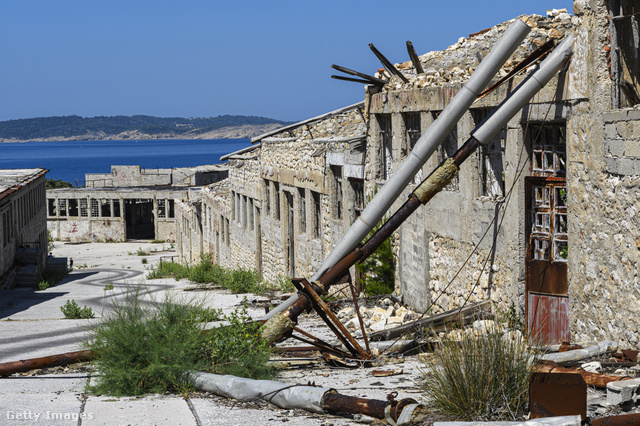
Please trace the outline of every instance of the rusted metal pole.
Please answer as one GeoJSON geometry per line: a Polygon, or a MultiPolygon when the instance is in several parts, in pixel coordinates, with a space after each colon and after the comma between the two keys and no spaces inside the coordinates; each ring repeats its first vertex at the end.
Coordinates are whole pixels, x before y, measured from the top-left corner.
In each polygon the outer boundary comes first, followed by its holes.
{"type": "Polygon", "coordinates": [[[385,68],[392,74],[397,76],[405,83],[409,83],[409,80],[389,61],[380,51],[379,53],[378,49],[370,42],[369,47],[374,54],[380,61],[385,68]]]}
{"type": "Polygon", "coordinates": [[[6,376],[17,373],[36,369],[47,368],[81,362],[91,361],[96,356],[91,350],[82,350],[84,351],[79,351],[60,354],[45,357],[9,362],[0,364],[0,376],[6,376]]]}
{"type": "Polygon", "coordinates": [[[591,420],[591,426],[629,426],[636,425],[640,424],[640,413],[633,413],[635,414],[630,414],[614,416],[595,419],[591,420]]]}
{"type": "Polygon", "coordinates": [[[411,41],[407,41],[406,44],[407,50],[411,60],[416,70],[417,75],[418,74],[423,74],[424,72],[421,63],[417,54],[413,46],[411,41]]]}
{"type": "Polygon", "coordinates": [[[588,386],[593,386],[599,388],[606,388],[608,383],[631,379],[627,376],[614,375],[595,373],[582,370],[574,369],[563,367],[555,363],[549,363],[547,364],[543,364],[536,367],[536,372],[543,373],[567,373],[580,375],[588,386]]]}
{"type": "Polygon", "coordinates": [[[367,80],[373,84],[380,85],[384,86],[388,82],[386,80],[380,79],[376,77],[366,74],[343,67],[334,64],[331,67],[339,71],[343,72],[347,74],[352,75],[363,78],[363,79],[367,80]]]}

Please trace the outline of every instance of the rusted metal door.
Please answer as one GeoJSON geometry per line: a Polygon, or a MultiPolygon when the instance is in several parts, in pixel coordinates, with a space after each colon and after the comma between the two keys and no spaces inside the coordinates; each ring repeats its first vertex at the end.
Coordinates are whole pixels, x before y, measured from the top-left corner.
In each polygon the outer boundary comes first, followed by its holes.
{"type": "Polygon", "coordinates": [[[569,309],[567,271],[567,227],[566,182],[564,178],[528,177],[526,181],[527,204],[529,207],[527,228],[529,231],[526,261],[527,312],[529,329],[533,336],[545,343],[558,343],[562,341],[569,341],[569,309]]]}
{"type": "Polygon", "coordinates": [[[542,343],[552,344],[570,340],[569,327],[569,309],[567,267],[568,239],[567,232],[567,191],[565,173],[565,127],[561,124],[547,124],[537,131],[537,140],[532,143],[531,177],[525,178],[527,247],[526,252],[526,306],[529,332],[542,343]]]}

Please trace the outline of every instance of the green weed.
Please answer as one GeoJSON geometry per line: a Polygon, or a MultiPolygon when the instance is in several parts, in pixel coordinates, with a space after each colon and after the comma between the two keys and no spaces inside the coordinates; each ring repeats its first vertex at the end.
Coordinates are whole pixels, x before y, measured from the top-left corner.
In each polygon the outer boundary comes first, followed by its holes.
{"type": "Polygon", "coordinates": [[[272,378],[276,372],[266,364],[271,352],[261,340],[257,333],[258,324],[253,324],[245,311],[239,311],[225,317],[220,311],[204,307],[200,302],[175,300],[168,296],[162,300],[149,303],[143,299],[144,293],[142,287],[136,287],[120,298],[113,301],[113,307],[102,323],[92,330],[92,338],[86,346],[96,354],[96,365],[101,374],[98,383],[89,389],[95,393],[119,396],[174,391],[184,391],[186,386],[182,381],[183,374],[194,369],[225,374],[233,374],[257,379],[272,378]],[[200,321],[226,320],[230,326],[203,332],[200,326],[200,321]]]}
{"type": "Polygon", "coordinates": [[[68,301],[60,308],[66,319],[87,319],[94,318],[94,314],[91,307],[86,307],[88,306],[81,307],[76,303],[74,299],[68,301]]]}
{"type": "Polygon", "coordinates": [[[419,385],[425,394],[439,411],[467,420],[490,419],[515,419],[525,413],[528,401],[528,388],[535,366],[534,357],[521,334],[515,332],[516,338],[493,329],[478,335],[472,332],[463,333],[459,341],[448,339],[443,341],[425,365],[426,369],[419,385]]]}

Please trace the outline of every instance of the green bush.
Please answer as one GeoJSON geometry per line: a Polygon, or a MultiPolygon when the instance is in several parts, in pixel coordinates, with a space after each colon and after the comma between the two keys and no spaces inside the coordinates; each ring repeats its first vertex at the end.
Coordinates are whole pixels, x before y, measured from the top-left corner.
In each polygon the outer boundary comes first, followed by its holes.
{"type": "Polygon", "coordinates": [[[42,276],[42,280],[38,282],[37,287],[40,290],[44,290],[55,285],[65,277],[65,272],[57,271],[45,271],[42,276]]]}
{"type": "Polygon", "coordinates": [[[236,293],[261,293],[267,290],[267,286],[262,280],[257,272],[253,270],[237,269],[233,270],[224,268],[218,265],[212,264],[209,256],[203,256],[200,262],[193,266],[184,266],[174,262],[163,262],[155,269],[149,272],[147,276],[148,279],[159,278],[173,277],[177,280],[184,278],[196,283],[217,285],[236,293]]]}
{"type": "MultiPolygon", "coordinates": [[[[394,291],[395,281],[395,266],[391,239],[387,238],[367,259],[360,263],[356,264],[356,268],[361,274],[362,287],[365,293],[370,296],[389,294],[394,291]]],[[[370,231],[369,236],[370,239],[385,221],[385,218],[370,231]]]]}
{"type": "Polygon", "coordinates": [[[49,286],[49,282],[45,281],[40,281],[37,285],[38,289],[42,291],[42,290],[46,290],[49,286]]]}
{"type": "Polygon", "coordinates": [[[81,307],[76,303],[74,299],[68,301],[60,308],[66,319],[87,319],[94,318],[94,314],[91,307],[86,307],[88,306],[81,307]]]}
{"type": "Polygon", "coordinates": [[[92,338],[87,345],[96,355],[96,365],[101,374],[100,379],[90,390],[96,393],[120,396],[184,390],[186,385],[181,381],[185,371],[200,370],[225,374],[233,374],[258,379],[274,377],[275,370],[266,365],[270,352],[256,333],[260,324],[246,323],[250,320],[244,310],[225,317],[219,311],[207,308],[197,303],[181,303],[168,297],[160,301],[146,302],[141,287],[136,287],[121,298],[114,301],[113,307],[102,323],[92,330],[92,338]],[[199,325],[200,321],[210,321],[229,320],[229,326],[204,333],[199,325]]]}
{"type": "Polygon", "coordinates": [[[427,397],[438,410],[465,420],[492,419],[514,419],[524,414],[527,407],[529,382],[535,368],[534,357],[523,338],[511,338],[495,329],[478,335],[471,333],[462,333],[461,341],[444,340],[427,363],[420,386],[427,397]]]}

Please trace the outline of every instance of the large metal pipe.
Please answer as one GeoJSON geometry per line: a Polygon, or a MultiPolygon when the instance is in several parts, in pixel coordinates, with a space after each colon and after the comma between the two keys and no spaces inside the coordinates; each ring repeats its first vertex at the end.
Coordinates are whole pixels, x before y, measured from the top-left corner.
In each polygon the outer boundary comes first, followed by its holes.
{"type": "MultiPolygon", "coordinates": [[[[458,92],[439,116],[419,139],[413,149],[397,169],[373,198],[330,253],[310,281],[314,281],[318,279],[359,244],[380,220],[424,164],[450,132],[478,96],[530,31],[530,27],[518,18],[494,46],[459,92],[458,92]]],[[[298,295],[294,295],[264,316],[263,319],[271,318],[274,314],[284,311],[296,301],[298,295]]]]}
{"type": "Polygon", "coordinates": [[[248,400],[263,399],[283,409],[301,409],[320,414],[336,414],[340,413],[361,414],[379,419],[384,419],[388,417],[397,424],[409,424],[413,417],[418,417],[421,412],[420,407],[414,399],[393,400],[387,401],[348,396],[338,393],[333,389],[307,385],[292,385],[270,380],[255,380],[229,375],[222,375],[200,372],[191,372],[186,375],[189,382],[198,390],[209,392],[221,396],[241,400],[248,400]]]}
{"type": "MultiPolygon", "coordinates": [[[[362,247],[356,248],[345,256],[317,281],[326,290],[348,271],[349,267],[367,258],[384,241],[392,235],[398,228],[419,206],[427,203],[457,175],[460,165],[482,144],[472,135],[455,154],[440,165],[416,188],[409,198],[362,247]]],[[[568,36],[540,65],[532,74],[528,76],[490,116],[476,127],[474,132],[486,141],[490,140],[523,106],[531,98],[561,69],[568,59],[572,51],[573,36],[568,36]]],[[[299,314],[310,308],[312,302],[304,295],[296,300],[287,310],[271,318],[263,328],[263,335],[269,342],[273,342],[292,329],[299,314]]]]}

